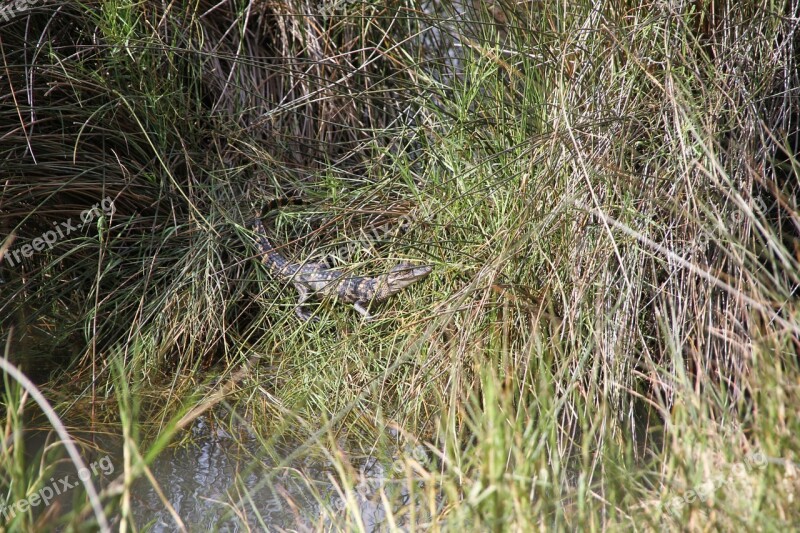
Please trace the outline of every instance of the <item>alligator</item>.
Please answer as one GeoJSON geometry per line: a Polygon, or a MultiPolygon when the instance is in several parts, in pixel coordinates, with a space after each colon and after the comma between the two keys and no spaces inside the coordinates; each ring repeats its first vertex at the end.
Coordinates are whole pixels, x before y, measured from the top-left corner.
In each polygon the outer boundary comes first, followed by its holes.
{"type": "MultiPolygon", "coordinates": [[[[256,236],[256,243],[261,256],[261,261],[274,275],[293,284],[300,295],[294,311],[302,321],[319,320],[304,307],[305,302],[313,296],[320,297],[330,297],[352,304],[365,320],[371,320],[375,318],[367,309],[372,303],[384,301],[413,283],[427,276],[432,270],[432,265],[416,265],[405,262],[396,265],[389,272],[373,277],[351,277],[342,272],[330,269],[322,263],[294,263],[278,253],[267,237],[266,231],[260,218],[255,218],[249,223],[249,227],[256,236]]],[[[284,199],[271,202],[264,212],[270,210],[273,206],[302,202],[295,199],[284,199]]]]}

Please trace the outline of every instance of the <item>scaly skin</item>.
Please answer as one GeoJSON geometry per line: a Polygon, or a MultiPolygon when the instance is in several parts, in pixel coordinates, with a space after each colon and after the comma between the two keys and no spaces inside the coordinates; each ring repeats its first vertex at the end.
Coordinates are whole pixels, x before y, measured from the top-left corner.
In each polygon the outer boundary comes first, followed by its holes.
{"type": "Polygon", "coordinates": [[[433,270],[431,265],[416,266],[409,263],[401,263],[392,268],[389,272],[375,277],[345,277],[343,273],[329,269],[320,263],[310,263],[302,264],[291,262],[277,252],[266,236],[266,231],[262,222],[257,218],[250,223],[250,228],[257,237],[257,245],[262,257],[262,263],[266,265],[274,275],[293,283],[299,294],[298,304],[295,309],[297,315],[303,322],[312,318],[310,312],[304,308],[304,303],[312,296],[332,296],[340,300],[354,304],[355,309],[367,320],[374,318],[366,309],[371,302],[380,302],[399,292],[411,284],[427,276],[433,270]]]}

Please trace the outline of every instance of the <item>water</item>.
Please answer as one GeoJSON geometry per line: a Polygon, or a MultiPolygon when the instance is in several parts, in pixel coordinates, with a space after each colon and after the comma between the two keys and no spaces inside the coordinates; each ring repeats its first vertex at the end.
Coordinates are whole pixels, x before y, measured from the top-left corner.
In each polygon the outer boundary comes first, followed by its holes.
{"type": "MultiPolygon", "coordinates": [[[[192,430],[194,434],[191,444],[164,450],[150,468],[163,494],[189,531],[208,531],[233,532],[267,529],[301,531],[342,526],[345,520],[346,505],[338,486],[339,476],[332,462],[306,459],[287,467],[279,467],[264,460],[261,445],[255,438],[230,437],[225,430],[212,427],[203,419],[199,419],[192,430]]],[[[399,460],[381,461],[369,455],[350,462],[357,471],[357,484],[349,496],[356,505],[367,531],[384,530],[386,526],[387,513],[379,495],[382,489],[398,507],[409,503],[410,497],[399,460]]],[[[158,533],[177,531],[177,525],[155,488],[146,479],[139,479],[132,489],[132,512],[138,526],[158,533]]],[[[286,446],[286,456],[291,452],[291,447],[286,446]]]]}

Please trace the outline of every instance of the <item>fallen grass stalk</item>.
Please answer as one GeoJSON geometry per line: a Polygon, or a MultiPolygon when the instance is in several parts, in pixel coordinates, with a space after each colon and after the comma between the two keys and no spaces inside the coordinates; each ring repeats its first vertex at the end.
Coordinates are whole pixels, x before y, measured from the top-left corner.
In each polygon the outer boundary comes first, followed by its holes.
{"type": "MultiPolygon", "coordinates": [[[[78,472],[89,471],[71,437],[52,406],[39,390],[17,367],[10,363],[8,359],[11,340],[11,335],[8,336],[4,357],[0,359],[0,369],[18,383],[31,397],[38,405],[58,435],[73,464],[78,472]]],[[[90,478],[82,479],[78,476],[85,489],[100,530],[105,533],[110,533],[110,528],[99,497],[90,478]]]]}

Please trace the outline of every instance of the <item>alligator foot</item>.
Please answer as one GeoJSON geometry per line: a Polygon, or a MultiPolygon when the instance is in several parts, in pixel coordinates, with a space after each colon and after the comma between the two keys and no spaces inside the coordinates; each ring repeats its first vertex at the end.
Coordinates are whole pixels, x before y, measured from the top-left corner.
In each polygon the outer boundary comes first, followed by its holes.
{"type": "Polygon", "coordinates": [[[358,301],[354,303],[354,307],[362,316],[365,321],[371,321],[377,317],[374,315],[370,315],[368,311],[364,306],[366,302],[358,301]]]}
{"type": "Polygon", "coordinates": [[[315,316],[302,305],[295,306],[295,312],[298,317],[304,322],[308,321],[315,322],[319,322],[320,320],[319,316],[315,316]]]}

